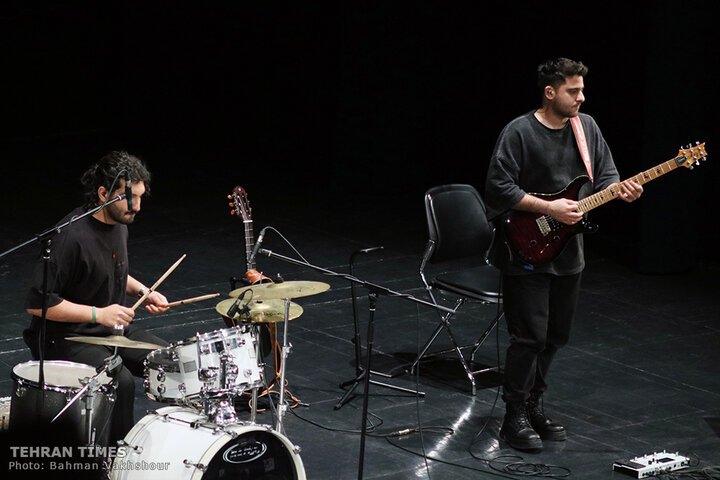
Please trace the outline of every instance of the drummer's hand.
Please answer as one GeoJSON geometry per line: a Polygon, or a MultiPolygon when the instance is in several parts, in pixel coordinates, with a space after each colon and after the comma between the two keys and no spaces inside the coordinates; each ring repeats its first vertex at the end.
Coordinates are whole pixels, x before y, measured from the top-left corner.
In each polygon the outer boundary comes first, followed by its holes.
{"type": "Polygon", "coordinates": [[[112,328],[118,325],[125,327],[131,322],[135,314],[135,313],[131,308],[116,304],[105,307],[96,309],[96,323],[112,328]]]}
{"type": "Polygon", "coordinates": [[[168,304],[166,297],[157,291],[153,291],[147,298],[144,303],[147,311],[153,314],[163,313],[169,309],[168,304]]]}

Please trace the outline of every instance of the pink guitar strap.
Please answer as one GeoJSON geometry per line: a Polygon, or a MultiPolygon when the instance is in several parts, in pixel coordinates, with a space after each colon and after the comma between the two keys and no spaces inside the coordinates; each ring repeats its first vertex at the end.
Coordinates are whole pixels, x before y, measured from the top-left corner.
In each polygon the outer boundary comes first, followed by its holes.
{"type": "Polygon", "coordinates": [[[579,150],[589,176],[592,183],[593,180],[591,162],[586,138],[583,126],[579,116],[570,117],[570,120],[576,140],[579,150]]]}

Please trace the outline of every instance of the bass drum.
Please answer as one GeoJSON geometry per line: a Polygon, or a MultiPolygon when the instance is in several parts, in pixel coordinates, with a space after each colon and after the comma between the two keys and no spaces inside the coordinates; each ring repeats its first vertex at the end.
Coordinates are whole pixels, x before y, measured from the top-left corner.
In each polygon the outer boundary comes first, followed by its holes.
{"type": "Polygon", "coordinates": [[[118,453],[110,469],[111,480],[139,479],[144,480],[163,479],[183,480],[236,479],[271,480],[306,480],[306,475],[297,448],[284,436],[264,426],[255,424],[219,426],[209,423],[197,411],[181,406],[169,406],[148,414],[135,425],[119,445],[118,453]]]}

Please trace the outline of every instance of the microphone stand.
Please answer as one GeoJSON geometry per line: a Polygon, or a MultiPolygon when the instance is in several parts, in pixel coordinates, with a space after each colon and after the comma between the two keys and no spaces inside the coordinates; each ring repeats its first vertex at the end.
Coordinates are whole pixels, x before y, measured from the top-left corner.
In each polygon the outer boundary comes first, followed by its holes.
{"type": "MultiPolygon", "coordinates": [[[[0,258],[31,244],[37,242],[41,244],[41,257],[43,264],[43,273],[42,288],[43,294],[41,316],[41,326],[39,342],[39,363],[38,382],[44,392],[46,386],[44,380],[44,365],[47,315],[49,297],[48,288],[48,279],[49,263],[51,256],[51,248],[52,238],[56,235],[60,233],[62,229],[83,218],[98,212],[107,206],[126,198],[126,194],[122,193],[113,199],[106,202],[82,214],[73,217],[65,223],[55,226],[16,246],[4,252],[0,253],[0,258]]],[[[42,403],[40,406],[41,412],[44,407],[44,395],[40,395],[39,398],[42,403]]]]}
{"type": "MultiPolygon", "coordinates": [[[[340,389],[344,389],[350,385],[333,409],[338,410],[343,406],[350,401],[356,388],[364,379],[367,371],[371,375],[379,375],[389,379],[394,376],[379,372],[365,369],[362,365],[362,351],[358,317],[358,311],[356,299],[356,287],[355,282],[351,282],[351,290],[353,314],[354,334],[352,341],[354,345],[355,357],[356,373],[354,378],[344,382],[339,385],[340,389]]],[[[426,393],[410,389],[376,381],[371,379],[370,384],[406,393],[410,393],[424,397],[426,393]]],[[[349,260],[349,274],[353,276],[353,268],[355,257],[359,254],[364,253],[364,254],[383,249],[383,246],[361,249],[353,252],[349,260]]],[[[370,336],[368,333],[368,344],[370,344],[370,336]]]]}
{"type": "MultiPolygon", "coordinates": [[[[259,249],[257,253],[271,257],[275,257],[283,261],[308,268],[326,275],[344,279],[368,289],[369,311],[369,320],[367,332],[367,348],[365,368],[365,372],[370,372],[374,330],[374,316],[378,295],[384,295],[402,298],[447,313],[455,314],[455,310],[420,299],[408,294],[401,293],[380,285],[359,279],[349,274],[345,274],[322,268],[312,264],[263,249],[259,249]]],[[[362,480],[363,476],[365,443],[367,431],[367,423],[370,380],[370,375],[366,374],[363,378],[364,386],[362,416],[361,436],[358,472],[358,479],[362,480]]]]}

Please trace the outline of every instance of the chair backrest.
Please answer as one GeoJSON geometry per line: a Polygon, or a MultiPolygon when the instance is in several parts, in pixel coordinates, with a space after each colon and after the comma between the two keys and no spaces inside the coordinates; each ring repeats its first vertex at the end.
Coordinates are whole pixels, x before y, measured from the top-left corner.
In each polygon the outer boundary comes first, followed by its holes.
{"type": "Polygon", "coordinates": [[[435,249],[429,261],[434,262],[457,259],[465,257],[486,255],[491,245],[493,237],[493,228],[486,216],[486,207],[478,192],[473,186],[464,184],[450,184],[433,187],[425,193],[425,203],[429,238],[435,242],[435,249]]]}

